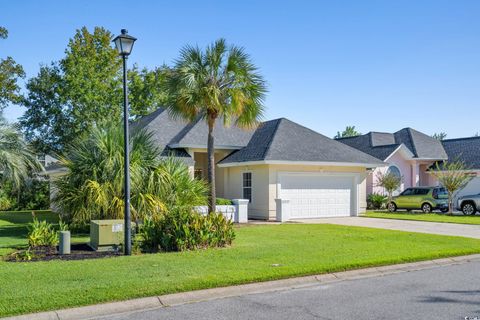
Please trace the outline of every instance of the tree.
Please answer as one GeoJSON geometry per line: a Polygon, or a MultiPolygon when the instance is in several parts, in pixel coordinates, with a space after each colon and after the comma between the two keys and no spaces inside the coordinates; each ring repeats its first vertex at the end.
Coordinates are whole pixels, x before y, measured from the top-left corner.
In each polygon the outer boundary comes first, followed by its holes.
{"type": "Polygon", "coordinates": [[[239,127],[253,127],[260,121],[264,108],[263,103],[266,91],[266,83],[243,48],[233,46],[227,47],[225,39],[219,39],[203,51],[197,47],[187,46],[183,48],[172,72],[168,75],[167,82],[169,98],[168,109],[173,117],[179,117],[192,121],[201,117],[206,121],[208,128],[207,152],[208,156],[208,182],[210,187],[209,198],[209,212],[215,211],[216,196],[215,181],[214,140],[214,129],[215,123],[219,118],[223,119],[224,125],[228,125],[233,120],[239,127]]]}
{"type": "Polygon", "coordinates": [[[399,189],[401,185],[402,179],[402,177],[394,173],[389,171],[385,172],[379,171],[377,174],[377,185],[384,188],[388,195],[388,204],[392,202],[393,192],[399,189]]]}
{"type": "Polygon", "coordinates": [[[345,130],[341,132],[338,131],[334,138],[335,139],[343,138],[348,137],[353,137],[361,135],[361,133],[355,130],[355,126],[347,126],[345,130]]]}
{"type": "MultiPolygon", "coordinates": [[[[124,197],[123,190],[124,166],[123,127],[119,124],[107,124],[103,127],[94,127],[90,132],[74,141],[60,161],[68,170],[67,174],[56,179],[53,183],[57,191],[53,201],[60,209],[64,219],[78,226],[86,225],[92,219],[116,219],[123,218],[124,210],[124,197]]],[[[154,214],[160,215],[174,207],[205,205],[207,189],[205,183],[190,176],[187,166],[178,160],[168,159],[160,160],[160,151],[155,145],[150,134],[143,130],[132,131],[130,142],[131,202],[132,218],[136,221],[154,214]]]]}
{"type": "Polygon", "coordinates": [[[16,127],[10,124],[0,115],[0,181],[2,186],[7,182],[11,183],[14,188],[19,188],[25,179],[33,172],[42,170],[42,167],[31,149],[24,140],[22,135],[16,127]]]}
{"type": "Polygon", "coordinates": [[[141,116],[147,115],[167,103],[167,93],[165,89],[167,74],[169,72],[169,68],[165,66],[158,67],[151,71],[146,68],[139,70],[138,66],[134,65],[132,69],[128,71],[129,87],[129,93],[130,111],[133,118],[137,118],[141,116]]]}
{"type": "Polygon", "coordinates": [[[440,141],[444,140],[447,136],[448,135],[444,132],[439,132],[441,133],[435,133],[431,136],[435,139],[440,141]]]}
{"type": "MultiPolygon", "coordinates": [[[[7,57],[4,59],[0,59],[0,112],[10,103],[18,103],[21,97],[19,92],[20,88],[17,82],[19,78],[25,78],[25,73],[22,66],[16,62],[12,57],[7,57]]],[[[8,30],[3,27],[0,27],[0,39],[6,39],[8,36],[8,30]]]]}
{"type": "MultiPolygon", "coordinates": [[[[101,126],[104,122],[119,120],[122,113],[122,64],[117,52],[111,45],[112,33],[102,27],[95,27],[92,34],[84,27],[76,31],[74,37],[70,39],[63,59],[41,67],[37,76],[28,80],[26,87],[28,92],[22,102],[27,109],[20,121],[28,140],[32,142],[36,149],[45,153],[54,152],[62,152],[71,141],[84,132],[95,126],[101,126]]],[[[164,80],[164,68],[157,68],[153,72],[143,68],[140,72],[136,66],[128,72],[131,86],[129,96],[132,109],[132,117],[146,114],[164,101],[163,86],[158,85],[164,80]]]]}
{"type": "Polygon", "coordinates": [[[453,214],[453,199],[456,192],[461,189],[472,179],[472,175],[463,161],[459,160],[452,161],[436,162],[435,169],[430,171],[431,173],[448,192],[448,196],[449,214],[453,214]]]}

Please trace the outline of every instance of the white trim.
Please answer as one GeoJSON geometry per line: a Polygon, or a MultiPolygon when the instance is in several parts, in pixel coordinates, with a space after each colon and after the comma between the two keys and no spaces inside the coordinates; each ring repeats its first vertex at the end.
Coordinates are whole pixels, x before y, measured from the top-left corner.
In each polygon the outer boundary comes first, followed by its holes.
{"type": "Polygon", "coordinates": [[[261,165],[265,164],[276,165],[293,165],[316,166],[330,166],[353,167],[362,167],[371,168],[382,167],[388,164],[385,164],[355,163],[343,162],[339,162],[317,161],[295,161],[273,160],[262,160],[258,161],[254,161],[238,162],[229,163],[217,164],[217,166],[222,167],[234,167],[238,166],[261,165]]]}
{"type": "Polygon", "coordinates": [[[405,152],[407,154],[407,158],[413,159],[414,158],[414,154],[402,143],[384,160],[385,162],[389,160],[394,154],[401,150],[405,152]]]}
{"type": "MultiPolygon", "coordinates": [[[[182,144],[177,143],[168,145],[168,146],[173,149],[178,148],[182,148],[201,149],[207,149],[207,146],[205,145],[185,144],[182,144]]],[[[246,146],[221,145],[215,145],[214,148],[216,150],[238,150],[246,146]]]]}

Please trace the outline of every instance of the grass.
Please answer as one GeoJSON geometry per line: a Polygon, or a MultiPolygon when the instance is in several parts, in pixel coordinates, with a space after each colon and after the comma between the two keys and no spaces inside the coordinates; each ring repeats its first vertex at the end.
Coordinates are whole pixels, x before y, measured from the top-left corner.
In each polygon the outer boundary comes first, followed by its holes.
{"type": "Polygon", "coordinates": [[[367,211],[364,217],[377,218],[408,220],[422,221],[433,222],[452,223],[463,224],[469,224],[480,225],[480,216],[478,215],[469,216],[459,215],[449,215],[441,213],[433,213],[427,214],[419,212],[399,212],[393,213],[387,212],[371,211],[367,211]]]}
{"type": "Polygon", "coordinates": [[[28,313],[104,302],[207,288],[345,270],[378,265],[383,265],[476,253],[480,253],[480,240],[376,229],[331,225],[284,224],[280,225],[258,225],[244,226],[236,228],[237,238],[232,247],[221,249],[211,249],[192,252],[149,254],[137,256],[78,261],[25,262],[19,263],[0,261],[0,316],[28,313]]]}
{"type": "MultiPolygon", "coordinates": [[[[23,248],[27,246],[27,225],[33,220],[32,211],[11,211],[7,212],[0,212],[0,257],[19,248],[23,248]]],[[[38,210],[33,211],[38,220],[46,220],[56,224],[59,220],[58,214],[53,213],[49,210],[38,210]]],[[[88,241],[88,236],[84,235],[72,235],[72,242],[84,242],[88,241]]]]}

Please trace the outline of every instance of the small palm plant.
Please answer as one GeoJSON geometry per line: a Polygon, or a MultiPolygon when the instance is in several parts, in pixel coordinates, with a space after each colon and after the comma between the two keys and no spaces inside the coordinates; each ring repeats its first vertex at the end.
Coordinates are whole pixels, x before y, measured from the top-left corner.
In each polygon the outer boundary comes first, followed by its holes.
{"type": "MultiPolygon", "coordinates": [[[[102,128],[96,127],[84,137],[80,138],[71,145],[68,152],[60,161],[68,170],[67,174],[54,180],[54,186],[57,191],[53,200],[60,210],[64,218],[75,225],[81,226],[86,224],[93,219],[114,219],[123,218],[124,210],[123,183],[123,170],[124,166],[123,157],[123,135],[122,126],[115,124],[110,124],[102,128]]],[[[205,205],[207,189],[204,183],[191,177],[187,166],[179,160],[173,159],[160,159],[160,152],[155,146],[149,133],[143,130],[136,130],[131,134],[130,157],[131,189],[131,204],[132,218],[136,221],[152,215],[161,214],[170,207],[189,205],[205,205]]]]}
{"type": "Polygon", "coordinates": [[[216,200],[215,177],[214,142],[214,128],[216,120],[222,117],[224,125],[228,125],[233,118],[237,126],[244,127],[251,127],[256,126],[262,116],[264,107],[263,103],[266,90],[266,84],[249,57],[242,48],[234,46],[228,47],[224,39],[219,39],[203,51],[197,47],[187,46],[183,48],[173,70],[168,77],[167,84],[168,94],[170,98],[168,105],[169,112],[174,118],[178,117],[191,121],[200,118],[204,119],[208,126],[207,150],[208,156],[209,211],[214,212],[216,200]]]}

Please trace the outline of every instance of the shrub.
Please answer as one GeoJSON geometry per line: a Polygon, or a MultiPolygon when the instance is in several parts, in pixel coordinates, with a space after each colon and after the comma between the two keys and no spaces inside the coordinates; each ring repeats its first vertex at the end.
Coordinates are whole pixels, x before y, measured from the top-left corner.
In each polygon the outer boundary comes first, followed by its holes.
{"type": "Polygon", "coordinates": [[[54,247],[58,244],[59,240],[57,230],[52,226],[54,225],[44,220],[40,221],[34,217],[32,224],[31,222],[28,226],[28,243],[30,248],[43,247],[54,247]]]}
{"type": "Polygon", "coordinates": [[[369,194],[367,198],[367,208],[370,209],[380,209],[384,208],[388,199],[388,197],[384,195],[377,193],[371,193],[373,194],[369,194]]]}
{"type": "Polygon", "coordinates": [[[211,213],[207,215],[201,215],[193,211],[189,208],[176,208],[161,216],[146,218],[143,225],[140,230],[140,234],[143,250],[148,252],[167,251],[181,251],[217,247],[223,247],[231,244],[235,237],[232,222],[227,220],[222,214],[216,213],[211,213]]]}
{"type": "MultiPolygon", "coordinates": [[[[110,124],[103,127],[96,127],[84,136],[73,142],[61,162],[68,170],[67,174],[54,180],[57,191],[54,202],[63,214],[63,218],[75,228],[83,228],[93,219],[116,219],[123,218],[124,205],[123,184],[124,163],[123,130],[120,124],[110,124]]],[[[131,211],[133,220],[142,221],[145,217],[161,213],[173,206],[190,206],[206,204],[207,187],[205,182],[192,178],[187,167],[181,160],[168,157],[161,157],[161,151],[156,147],[151,134],[142,129],[132,130],[131,139],[130,155],[131,211]]]]}
{"type": "Polygon", "coordinates": [[[232,205],[232,201],[230,199],[220,198],[217,197],[216,200],[216,205],[232,205]]]}

